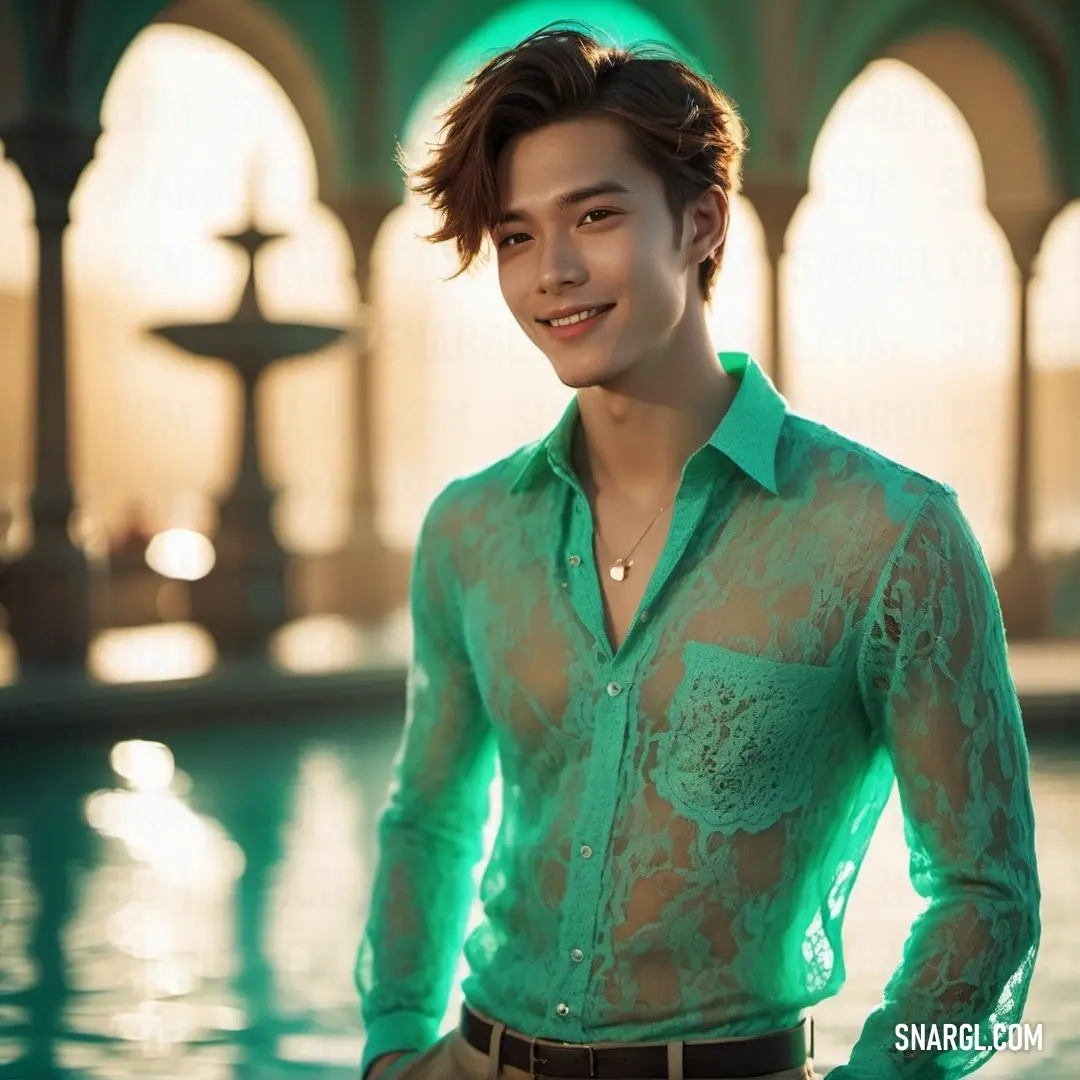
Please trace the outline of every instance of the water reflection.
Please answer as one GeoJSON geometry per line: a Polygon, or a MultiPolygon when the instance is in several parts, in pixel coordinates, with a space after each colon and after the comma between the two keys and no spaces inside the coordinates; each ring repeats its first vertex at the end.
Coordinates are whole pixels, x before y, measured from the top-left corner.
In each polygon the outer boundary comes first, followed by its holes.
{"type": "MultiPolygon", "coordinates": [[[[301,716],[295,724],[174,732],[168,744],[137,739],[115,745],[91,733],[65,743],[12,746],[0,762],[0,1077],[231,1079],[295,1075],[354,1080],[363,1042],[352,978],[354,951],[364,919],[375,855],[374,821],[384,796],[401,725],[391,717],[332,722],[301,716]]],[[[1080,747],[1065,753],[1034,753],[1034,782],[1044,894],[1045,941],[1025,1019],[1045,1024],[1046,1052],[1038,1058],[1002,1055],[984,1069],[986,1077],[1051,1080],[1080,1074],[1080,1049],[1068,1043],[1080,1020],[1078,880],[1080,857],[1070,837],[1080,802],[1080,747]]],[[[907,881],[901,821],[893,799],[855,888],[846,929],[849,984],[817,1013],[820,1060],[823,1066],[842,1059],[877,1000],[920,902],[907,881]]],[[[487,840],[492,843],[500,794],[496,783],[487,840]]],[[[453,1024],[457,995],[447,1009],[444,1030],[453,1024]]]]}
{"type": "Polygon", "coordinates": [[[209,1075],[203,1066],[217,1066],[217,1075],[227,1076],[236,1059],[231,1043],[245,1022],[242,994],[229,992],[228,981],[235,968],[236,945],[231,918],[235,888],[246,864],[243,852],[217,819],[195,812],[185,798],[193,785],[187,773],[177,772],[171,750],[157,742],[131,741],[115,745],[108,758],[119,785],[91,793],[84,802],[85,822],[103,839],[66,939],[66,955],[74,993],[67,1017],[67,1032],[77,1037],[62,1040],[60,1063],[87,1076],[136,1076],[151,1065],[172,1075],[209,1075]]]}
{"type": "Polygon", "coordinates": [[[25,1042],[13,1033],[29,1025],[29,1012],[25,1006],[17,1003],[36,982],[38,975],[31,951],[33,929],[39,913],[38,898],[30,880],[28,844],[24,837],[0,833],[0,975],[0,1000],[13,1002],[0,1007],[0,1066],[10,1063],[25,1053],[25,1042]]]}
{"type": "Polygon", "coordinates": [[[70,1023],[67,1011],[77,993],[70,977],[70,920],[78,905],[84,871],[94,860],[92,836],[82,815],[84,795],[100,787],[110,771],[104,755],[63,753],[46,746],[29,760],[7,746],[0,762],[0,831],[6,838],[0,850],[3,860],[0,877],[5,883],[0,921],[0,964],[5,971],[32,972],[32,977],[3,995],[3,1003],[11,1019],[3,1033],[6,1074],[25,1078],[54,1076],[57,1055],[70,1023]]]}

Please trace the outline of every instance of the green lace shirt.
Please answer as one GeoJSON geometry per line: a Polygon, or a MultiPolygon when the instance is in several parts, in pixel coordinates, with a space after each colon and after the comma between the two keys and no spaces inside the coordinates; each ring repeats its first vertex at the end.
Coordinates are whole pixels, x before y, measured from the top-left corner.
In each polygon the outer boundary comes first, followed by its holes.
{"type": "Polygon", "coordinates": [[[894,781],[900,789],[913,885],[928,905],[912,926],[903,957],[837,1080],[957,1079],[984,1064],[988,1049],[896,1052],[895,1024],[979,1021],[988,1044],[992,1024],[1020,1021],[1040,937],[1040,902],[1026,746],[993,581],[954,491],[790,411],[764,372],[744,353],[722,353],[719,360],[741,383],[723,422],[685,466],[666,545],[627,639],[614,654],[606,635],[589,505],[570,462],[576,398],[550,436],[444,488],[426,515],[415,555],[411,597],[414,639],[405,730],[379,832],[380,858],[356,970],[367,1040],[361,1068],[391,1049],[425,1049],[438,1039],[463,946],[470,973],[461,990],[474,1007],[536,1037],[572,1042],[658,1041],[756,1034],[792,1025],[845,982],[841,932],[847,899],[894,781]],[[480,889],[485,921],[465,939],[495,771],[503,782],[503,816],[480,889]]]}

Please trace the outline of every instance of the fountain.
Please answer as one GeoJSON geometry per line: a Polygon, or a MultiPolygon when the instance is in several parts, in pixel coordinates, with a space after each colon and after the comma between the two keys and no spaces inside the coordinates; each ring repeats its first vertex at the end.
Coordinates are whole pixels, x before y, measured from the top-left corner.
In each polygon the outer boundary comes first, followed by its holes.
{"type": "Polygon", "coordinates": [[[216,237],[245,251],[249,264],[247,282],[235,313],[226,321],[157,325],[147,331],[196,357],[230,365],[238,374],[244,391],[240,467],[235,483],[220,505],[215,564],[206,576],[191,583],[191,617],[212,635],[222,658],[263,657],[270,636],[290,619],[287,583],[288,556],[273,533],[272,520],[276,494],[267,481],[260,466],[256,391],[260,379],[272,365],[313,353],[337,341],[348,331],[341,327],[267,320],[261,309],[257,286],[257,256],[263,248],[285,234],[260,231],[252,216],[244,230],[216,237]]]}

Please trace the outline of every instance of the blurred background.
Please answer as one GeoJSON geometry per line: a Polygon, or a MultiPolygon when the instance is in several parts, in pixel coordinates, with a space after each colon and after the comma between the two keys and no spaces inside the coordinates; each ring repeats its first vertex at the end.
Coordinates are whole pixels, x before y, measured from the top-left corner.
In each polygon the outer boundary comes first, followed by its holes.
{"type": "MultiPolygon", "coordinates": [[[[354,1078],[364,1040],[351,973],[377,854],[373,831],[400,733],[411,628],[405,605],[411,550],[427,505],[444,484],[545,433],[570,396],[504,310],[490,263],[453,282],[454,252],[422,241],[434,220],[404,189],[394,151],[420,162],[437,136],[437,115],[478,62],[553,19],[580,18],[616,41],[662,40],[734,96],[750,129],[750,149],[710,323],[717,348],[751,351],[794,408],[957,488],[998,583],[1031,751],[1046,929],[1025,1020],[1043,1025],[1043,1051],[997,1056],[980,1076],[1055,1080],[1080,1074],[1080,854],[1073,839],[1080,792],[1080,9],[1070,0],[638,0],[451,0],[0,0],[0,1078],[354,1078]]],[[[819,1071],[843,1060],[883,988],[921,903],[910,887],[898,806],[890,803],[856,888],[846,928],[848,985],[816,1012],[819,1071]]]]}

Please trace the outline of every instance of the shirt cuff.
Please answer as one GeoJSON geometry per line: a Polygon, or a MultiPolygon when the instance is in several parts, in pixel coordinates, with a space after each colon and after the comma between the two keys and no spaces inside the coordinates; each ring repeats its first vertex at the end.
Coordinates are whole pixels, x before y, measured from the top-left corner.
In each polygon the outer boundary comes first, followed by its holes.
{"type": "Polygon", "coordinates": [[[361,1076],[365,1074],[371,1063],[380,1056],[397,1051],[424,1051],[437,1040],[440,1024],[429,1016],[421,1013],[399,1012],[378,1018],[367,1027],[365,1044],[360,1066],[361,1076]]]}

